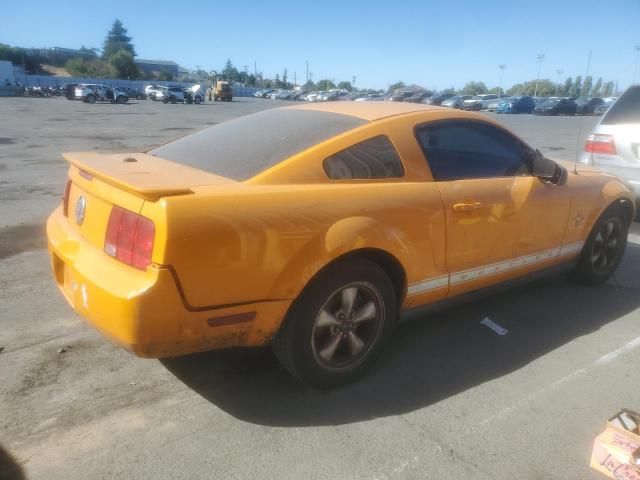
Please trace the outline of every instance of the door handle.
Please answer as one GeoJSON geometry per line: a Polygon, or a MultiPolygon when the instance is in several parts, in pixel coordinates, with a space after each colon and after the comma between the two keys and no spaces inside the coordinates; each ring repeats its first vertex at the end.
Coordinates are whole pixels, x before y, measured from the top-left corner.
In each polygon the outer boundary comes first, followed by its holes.
{"type": "Polygon", "coordinates": [[[457,203],[453,205],[453,212],[460,214],[470,213],[474,211],[479,210],[483,205],[479,202],[472,203],[457,203]]]}

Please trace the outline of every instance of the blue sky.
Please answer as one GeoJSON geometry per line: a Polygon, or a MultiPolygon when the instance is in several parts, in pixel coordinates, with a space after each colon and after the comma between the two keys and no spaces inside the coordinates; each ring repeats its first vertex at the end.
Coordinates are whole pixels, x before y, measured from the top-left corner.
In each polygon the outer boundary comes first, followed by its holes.
{"type": "Polygon", "coordinates": [[[506,1],[486,0],[410,1],[398,3],[386,1],[299,1],[260,2],[216,1],[195,3],[158,0],[152,1],[63,2],[34,0],[29,1],[3,0],[0,10],[0,42],[20,46],[100,47],[115,17],[120,18],[131,35],[140,58],[173,60],[185,67],[221,68],[229,57],[239,69],[246,64],[252,72],[256,61],[258,70],[270,77],[287,69],[291,80],[295,71],[299,80],[304,78],[306,59],[315,81],[324,78],[347,81],[356,76],[356,86],[382,88],[398,80],[434,88],[459,87],[472,80],[483,81],[490,87],[499,85],[500,77],[499,64],[505,64],[504,86],[535,78],[537,73],[536,54],[545,53],[541,76],[558,80],[557,68],[563,70],[561,78],[585,73],[588,53],[592,49],[591,75],[617,81],[621,89],[632,82],[636,57],[635,45],[640,45],[640,0],[568,0],[506,1]]]}

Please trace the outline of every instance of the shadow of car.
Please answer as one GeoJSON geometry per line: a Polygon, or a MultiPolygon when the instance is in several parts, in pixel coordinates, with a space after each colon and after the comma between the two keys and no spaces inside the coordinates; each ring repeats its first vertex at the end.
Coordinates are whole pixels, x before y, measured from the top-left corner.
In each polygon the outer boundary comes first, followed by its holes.
{"type": "MultiPolygon", "coordinates": [[[[269,349],[239,349],[201,353],[160,361],[172,374],[201,396],[236,418],[256,424],[275,426],[339,425],[414,411],[515,371],[578,337],[589,334],[640,306],[640,297],[628,288],[621,288],[612,281],[596,290],[565,281],[564,276],[556,276],[513,289],[483,300],[448,309],[421,319],[399,325],[382,358],[367,376],[355,383],[336,390],[317,390],[300,383],[282,369],[269,349]],[[478,323],[486,316],[509,330],[508,337],[501,337],[478,323]]],[[[640,263],[640,246],[629,243],[624,262],[640,263]]]]}

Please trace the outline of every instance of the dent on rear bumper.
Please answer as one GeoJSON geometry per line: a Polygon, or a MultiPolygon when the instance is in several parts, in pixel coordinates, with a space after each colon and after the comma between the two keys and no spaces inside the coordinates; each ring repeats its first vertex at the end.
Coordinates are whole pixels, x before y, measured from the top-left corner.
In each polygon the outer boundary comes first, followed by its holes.
{"type": "Polygon", "coordinates": [[[262,302],[226,308],[201,311],[189,311],[184,305],[174,278],[168,269],[156,266],[140,271],[121,263],[105,254],[102,250],[90,244],[71,228],[59,208],[48,218],[47,235],[53,273],[59,288],[73,309],[103,334],[121,346],[141,357],[155,358],[181,355],[201,351],[239,346],[256,346],[268,343],[277,329],[289,306],[289,301],[262,302]],[[211,319],[225,319],[230,317],[232,324],[211,319]]]}

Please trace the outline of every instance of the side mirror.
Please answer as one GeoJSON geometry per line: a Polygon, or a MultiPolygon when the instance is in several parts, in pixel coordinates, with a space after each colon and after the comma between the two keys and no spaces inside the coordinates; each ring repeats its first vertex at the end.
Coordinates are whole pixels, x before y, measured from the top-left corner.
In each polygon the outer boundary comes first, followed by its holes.
{"type": "Polygon", "coordinates": [[[544,181],[546,181],[557,185],[561,185],[565,183],[567,176],[567,171],[555,162],[547,158],[537,149],[533,155],[533,175],[544,181]]]}

